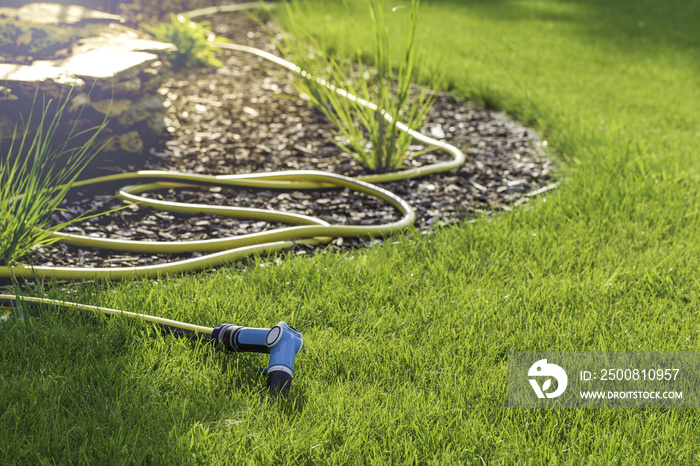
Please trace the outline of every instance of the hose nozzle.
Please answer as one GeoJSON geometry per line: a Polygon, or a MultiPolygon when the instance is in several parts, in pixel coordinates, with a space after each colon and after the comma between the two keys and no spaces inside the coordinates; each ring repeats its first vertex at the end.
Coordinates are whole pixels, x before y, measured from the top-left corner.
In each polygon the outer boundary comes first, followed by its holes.
{"type": "Polygon", "coordinates": [[[249,352],[270,353],[269,363],[266,372],[268,376],[268,385],[273,392],[286,395],[290,387],[293,375],[294,361],[303,344],[302,333],[283,321],[270,329],[252,328],[237,326],[230,324],[223,324],[216,327],[212,333],[212,338],[223,344],[227,350],[239,352],[249,352]]]}

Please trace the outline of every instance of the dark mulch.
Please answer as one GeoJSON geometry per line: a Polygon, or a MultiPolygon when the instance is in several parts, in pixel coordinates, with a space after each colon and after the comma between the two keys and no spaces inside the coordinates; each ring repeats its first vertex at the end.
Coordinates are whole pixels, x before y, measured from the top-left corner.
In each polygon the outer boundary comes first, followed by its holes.
{"type": "MultiPolygon", "coordinates": [[[[222,174],[304,169],[321,170],[353,176],[364,172],[362,168],[332,143],[332,128],[321,114],[295,92],[287,75],[260,59],[240,53],[223,52],[223,68],[184,70],[174,73],[159,90],[165,100],[169,137],[162,147],[152,149],[149,157],[137,164],[121,167],[125,171],[140,169],[170,170],[195,173],[222,174]]],[[[467,162],[459,171],[382,185],[404,198],[417,210],[417,230],[426,232],[436,225],[449,225],[463,218],[500,209],[509,209],[552,187],[551,163],[542,154],[539,141],[531,130],[500,114],[459,101],[449,94],[441,94],[421,131],[450,142],[467,153],[467,162]]],[[[341,190],[291,192],[240,190],[212,188],[199,190],[172,190],[153,193],[154,197],[189,202],[279,209],[316,216],[330,222],[345,224],[378,224],[398,219],[397,212],[393,208],[366,196],[341,190]]],[[[211,216],[188,217],[131,206],[125,209],[68,227],[65,231],[96,236],[151,241],[193,240],[244,234],[279,227],[265,222],[218,218],[211,216]]],[[[24,260],[35,265],[120,266],[151,264],[173,260],[173,256],[119,253],[87,250],[56,244],[37,251],[24,260]]],[[[214,33],[240,43],[275,52],[268,33],[243,12],[211,17],[214,33]]],[[[61,217],[68,217],[110,197],[110,193],[75,192],[61,217]]],[[[357,247],[365,240],[333,240],[332,248],[357,247]]],[[[423,164],[445,159],[444,155],[434,152],[411,163],[423,164]]],[[[110,202],[108,208],[119,207],[122,203],[110,202]]],[[[423,146],[416,145],[412,149],[418,152],[423,146]]],[[[298,252],[305,253],[307,248],[299,247],[298,252]]]]}

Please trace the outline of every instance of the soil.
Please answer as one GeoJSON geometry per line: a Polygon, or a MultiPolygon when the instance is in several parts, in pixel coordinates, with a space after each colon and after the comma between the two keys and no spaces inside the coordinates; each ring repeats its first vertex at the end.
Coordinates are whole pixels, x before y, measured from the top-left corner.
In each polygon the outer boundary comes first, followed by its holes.
{"type": "MultiPolygon", "coordinates": [[[[291,85],[291,77],[261,59],[246,54],[225,51],[220,54],[224,65],[217,69],[189,69],[173,72],[158,92],[163,95],[169,136],[141,161],[117,169],[124,172],[145,169],[214,174],[225,174],[307,169],[320,170],[354,176],[365,172],[362,167],[333,144],[333,127],[291,85]]],[[[421,131],[459,147],[467,154],[467,163],[457,171],[381,185],[407,200],[417,211],[417,231],[427,232],[439,225],[450,225],[465,218],[502,209],[508,210],[555,186],[550,170],[552,165],[541,151],[542,145],[534,132],[502,114],[479,108],[445,93],[439,95],[421,131]]],[[[342,190],[304,191],[290,192],[210,188],[199,190],[171,190],[152,193],[155,197],[183,202],[270,208],[316,216],[329,222],[343,224],[377,224],[399,219],[399,215],[392,207],[363,195],[342,190]]],[[[238,235],[281,227],[267,222],[200,216],[190,217],[130,206],[120,210],[69,226],[64,231],[95,236],[148,241],[182,241],[238,235]]],[[[197,255],[168,256],[89,250],[59,244],[37,250],[22,260],[33,265],[104,267],[154,264],[197,255]]],[[[211,19],[213,32],[236,43],[251,45],[277,54],[268,32],[244,13],[219,14],[211,19]]],[[[57,213],[54,221],[63,221],[104,201],[107,210],[123,207],[123,202],[110,200],[113,192],[75,191],[64,204],[65,211],[57,213]]],[[[328,248],[345,249],[368,244],[366,239],[335,239],[328,248]]],[[[410,159],[410,165],[415,166],[448,159],[437,152],[410,159]]],[[[311,247],[299,245],[295,251],[300,254],[308,253],[311,247]]],[[[416,144],[410,150],[417,152],[424,148],[416,144]]]]}

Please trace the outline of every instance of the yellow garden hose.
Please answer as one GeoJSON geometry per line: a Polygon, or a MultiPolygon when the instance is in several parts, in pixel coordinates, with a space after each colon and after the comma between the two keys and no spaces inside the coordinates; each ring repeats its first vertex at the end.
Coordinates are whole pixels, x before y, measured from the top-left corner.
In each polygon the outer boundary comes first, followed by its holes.
{"type": "MultiPolygon", "coordinates": [[[[79,279],[146,277],[172,273],[185,273],[218,266],[256,254],[267,254],[283,250],[299,243],[318,244],[329,241],[334,237],[379,237],[394,234],[411,226],[415,220],[415,213],[411,206],[399,196],[374,184],[412,178],[455,169],[464,164],[465,156],[458,148],[419,133],[398,122],[398,127],[422,143],[449,153],[452,157],[451,161],[384,174],[368,175],[352,178],[337,174],[309,170],[227,175],[207,175],[160,171],[142,171],[99,177],[73,183],[76,187],[123,181],[127,185],[117,192],[117,196],[127,202],[166,211],[188,214],[214,214],[218,216],[256,219],[287,224],[284,228],[239,236],[195,241],[136,241],[99,238],[56,232],[52,237],[68,245],[124,251],[173,254],[191,252],[204,252],[208,254],[199,257],[162,264],[136,267],[86,268],[17,265],[0,267],[0,277],[79,279]],[[302,189],[344,188],[371,196],[390,204],[403,215],[399,221],[378,225],[337,225],[309,216],[270,210],[183,203],[157,200],[141,196],[145,192],[162,189],[209,186],[297,190],[302,189]]],[[[293,63],[253,47],[224,43],[216,46],[235,51],[253,54],[297,73],[304,73],[293,63]]],[[[194,10],[188,14],[195,17],[258,7],[260,2],[194,10]]],[[[339,89],[333,89],[342,96],[375,109],[374,105],[339,89]]]]}
{"type": "Polygon", "coordinates": [[[158,326],[162,328],[175,330],[185,334],[211,335],[213,329],[208,327],[200,326],[146,314],[120,310],[109,308],[56,300],[46,298],[23,296],[19,299],[17,296],[0,294],[0,309],[7,307],[10,309],[16,308],[23,303],[27,303],[50,306],[55,306],[81,310],[90,312],[96,314],[102,314],[108,316],[121,316],[138,319],[158,326]]]}

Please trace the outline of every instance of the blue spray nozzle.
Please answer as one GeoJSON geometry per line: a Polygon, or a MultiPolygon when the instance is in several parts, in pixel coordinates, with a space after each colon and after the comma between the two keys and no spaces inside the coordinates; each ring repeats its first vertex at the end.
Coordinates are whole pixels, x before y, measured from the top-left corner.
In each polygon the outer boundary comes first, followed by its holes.
{"type": "Polygon", "coordinates": [[[294,363],[295,358],[303,346],[302,333],[286,323],[287,322],[280,322],[269,331],[266,338],[266,345],[270,351],[270,359],[268,369],[268,385],[272,390],[283,394],[287,392],[291,384],[291,380],[293,375],[294,363]]]}
{"type": "Polygon", "coordinates": [[[251,352],[270,353],[269,365],[266,371],[268,376],[268,386],[277,393],[286,394],[289,389],[293,375],[295,357],[303,346],[302,333],[287,323],[282,321],[270,329],[253,328],[237,326],[230,324],[223,324],[216,327],[212,333],[212,339],[216,340],[229,350],[251,352]]]}

